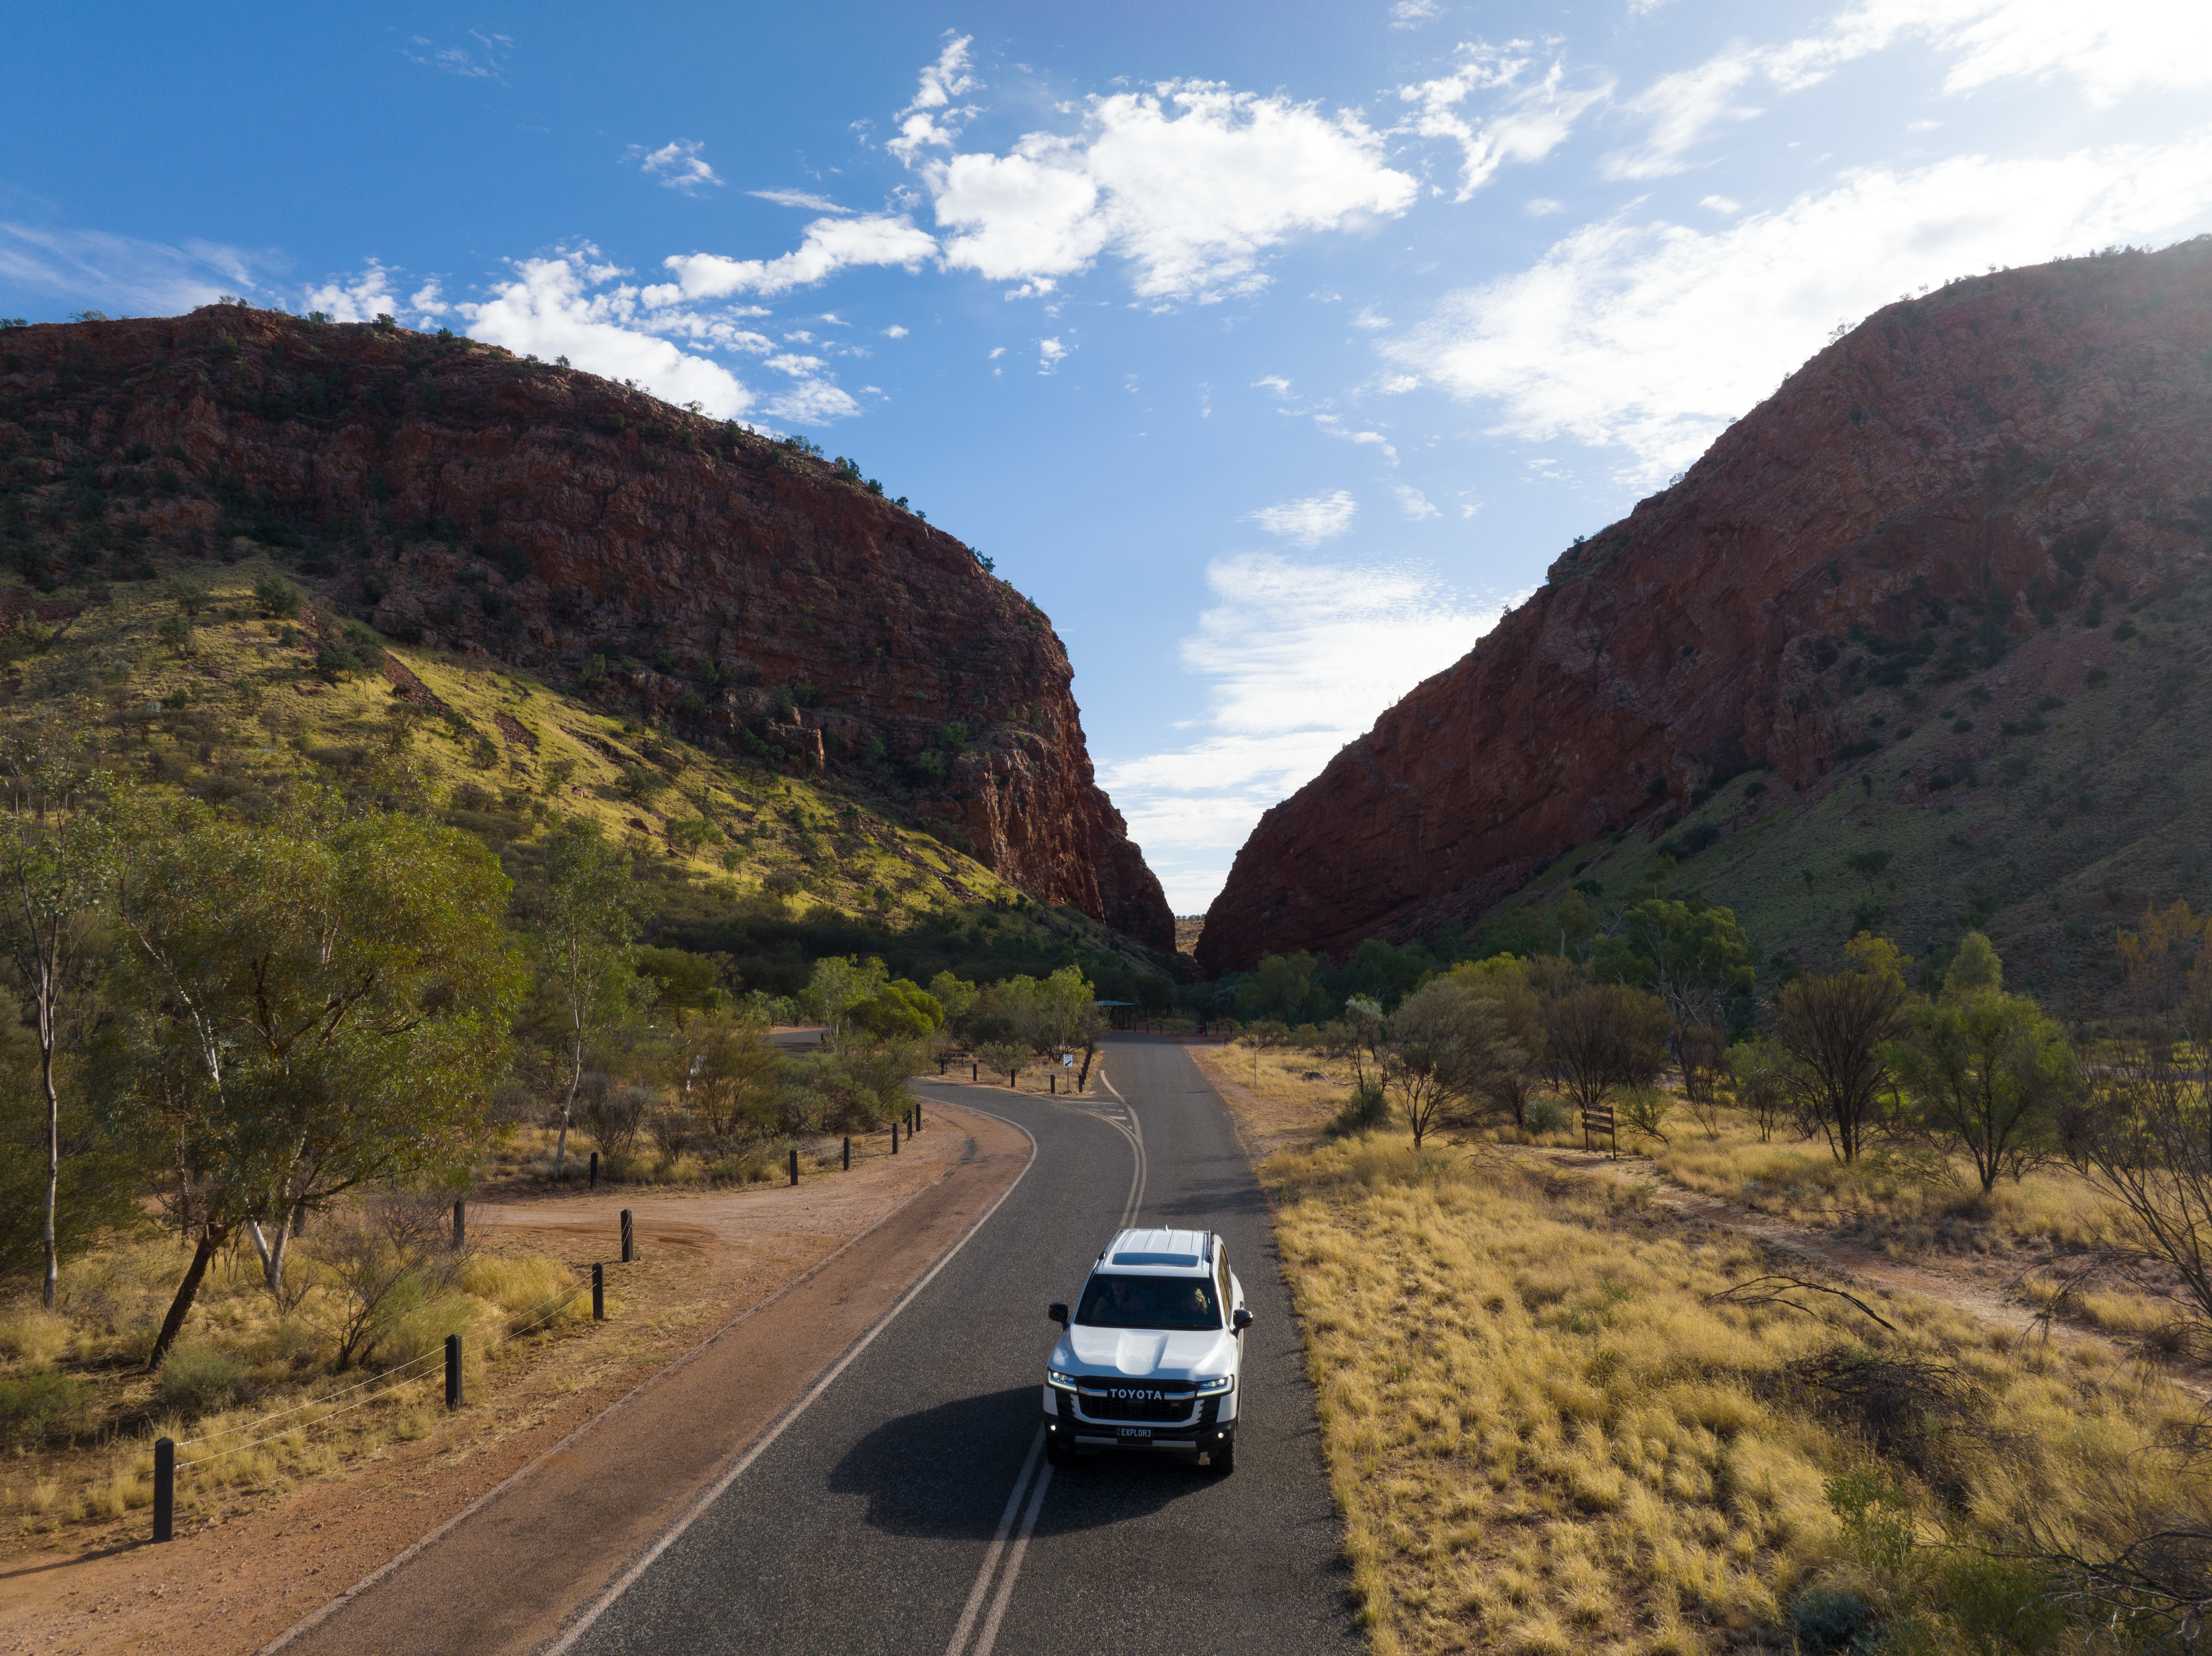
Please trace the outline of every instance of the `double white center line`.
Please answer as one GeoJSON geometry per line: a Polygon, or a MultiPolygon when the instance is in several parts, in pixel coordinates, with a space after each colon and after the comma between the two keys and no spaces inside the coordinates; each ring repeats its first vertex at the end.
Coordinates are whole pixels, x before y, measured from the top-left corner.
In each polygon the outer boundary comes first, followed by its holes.
{"type": "Polygon", "coordinates": [[[1039,1426],[948,1647],[946,1656],[990,1656],[1054,1470],[1041,1460],[1046,1432],[1039,1426]],[[1006,1566],[978,1634],[975,1624],[1003,1554],[1006,1566]],[[1026,1492],[1030,1495],[1011,1550],[1006,1544],[1026,1492]],[[969,1642],[972,1633],[977,1635],[971,1650],[969,1642]]]}
{"type": "MultiPolygon", "coordinates": [[[[1042,1459],[1047,1434],[1041,1424],[1036,1431],[947,1649],[945,1656],[991,1656],[1052,1476],[1052,1466],[1042,1459]],[[990,1586],[1003,1557],[1005,1568],[994,1594],[990,1586]]],[[[1122,1104],[1127,1121],[1100,1116],[1130,1141],[1133,1161],[1132,1181],[1120,1228],[1127,1228],[1141,1206],[1148,1164],[1135,1114],[1101,1074],[1101,1084],[1122,1104]]]]}

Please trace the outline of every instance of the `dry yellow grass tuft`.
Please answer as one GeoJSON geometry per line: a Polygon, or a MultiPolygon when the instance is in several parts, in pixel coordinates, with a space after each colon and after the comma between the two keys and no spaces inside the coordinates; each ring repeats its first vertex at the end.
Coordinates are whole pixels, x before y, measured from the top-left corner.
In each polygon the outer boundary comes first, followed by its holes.
{"type": "Polygon", "coordinates": [[[1948,1309],[1902,1296],[1875,1301],[1895,1335],[1845,1310],[1835,1319],[1765,1306],[1712,1305],[1707,1297],[1767,1270],[1753,1245],[1588,1181],[1546,1176],[1487,1149],[1414,1151],[1403,1137],[1381,1136],[1274,1156],[1262,1171],[1278,1204],[1278,1239],[1308,1340],[1327,1455],[1347,1527],[1347,1548],[1377,1651],[1705,1651],[1779,1621],[1802,1584],[1830,1577],[1887,1593],[1899,1624],[1947,1625],[1940,1602],[1903,1604],[1896,1580],[1867,1582],[1823,1488],[1838,1475],[1870,1470],[1906,1493],[1919,1543],[2018,1534],[2033,1519],[2068,1539],[2110,1537],[2138,1504],[2212,1515],[2203,1484],[2160,1469],[2159,1439],[2192,1417],[2191,1398],[2094,1350],[2019,1344],[1948,1309]],[[1940,1433],[1912,1422],[1883,1456],[1869,1417],[1815,1382],[1839,1363],[1918,1365],[1955,1404],[1940,1433]]]}

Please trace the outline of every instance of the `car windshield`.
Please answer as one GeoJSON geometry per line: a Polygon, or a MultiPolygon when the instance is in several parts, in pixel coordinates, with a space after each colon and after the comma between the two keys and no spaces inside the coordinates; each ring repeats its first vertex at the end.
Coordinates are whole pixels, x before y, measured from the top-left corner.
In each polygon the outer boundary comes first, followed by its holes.
{"type": "Polygon", "coordinates": [[[1215,1329],[1223,1325],[1212,1283],[1206,1277],[1160,1277],[1103,1273],[1093,1276],[1087,1284],[1074,1320],[1079,1324],[1097,1327],[1179,1331],[1215,1329]]]}

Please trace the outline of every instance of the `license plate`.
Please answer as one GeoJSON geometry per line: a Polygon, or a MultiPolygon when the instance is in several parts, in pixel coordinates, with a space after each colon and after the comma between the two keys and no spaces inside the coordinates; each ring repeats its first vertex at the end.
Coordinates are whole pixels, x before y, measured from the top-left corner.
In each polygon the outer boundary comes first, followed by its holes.
{"type": "Polygon", "coordinates": [[[1119,1438],[1126,1440],[1151,1440],[1153,1435],[1152,1429],[1141,1427],[1122,1427],[1118,1429],[1119,1438]]]}

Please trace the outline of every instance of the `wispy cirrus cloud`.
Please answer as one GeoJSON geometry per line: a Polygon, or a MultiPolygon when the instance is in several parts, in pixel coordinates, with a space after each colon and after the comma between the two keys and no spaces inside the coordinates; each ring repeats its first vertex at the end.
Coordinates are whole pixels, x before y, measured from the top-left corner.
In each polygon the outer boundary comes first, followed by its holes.
{"type": "Polygon", "coordinates": [[[1207,585],[1215,601],[1181,645],[1182,664],[1209,686],[1204,733],[1186,746],[1103,762],[1099,772],[1179,913],[1202,910],[1218,889],[1235,853],[1263,810],[1301,786],[1399,696],[1463,655],[1495,622],[1504,604],[1469,600],[1421,567],[1396,563],[1310,564],[1263,553],[1217,558],[1208,567],[1207,585]]]}
{"type": "Polygon", "coordinates": [[[1451,139],[1462,151],[1462,178],[1455,200],[1465,203],[1508,162],[1529,163],[1541,161],[1565,143],[1584,112],[1609,96],[1612,82],[1601,79],[1571,83],[1564,59],[1556,56],[1540,70],[1535,43],[1520,39],[1497,47],[1479,42],[1458,47],[1459,63],[1449,75],[1399,88],[1401,101],[1417,106],[1407,129],[1423,136],[1451,139]],[[1478,94],[1494,94],[1490,112],[1471,116],[1462,107],[1478,94]]]}
{"type": "Polygon", "coordinates": [[[505,82],[507,78],[507,67],[514,50],[513,38],[502,33],[487,33],[472,30],[468,33],[471,45],[439,45],[423,36],[413,36],[402,53],[412,61],[459,78],[505,82]]]}
{"type": "Polygon", "coordinates": [[[250,295],[263,290],[264,272],[282,268],[281,255],[195,240],[179,246],[90,230],[0,221],[0,278],[91,307],[131,312],[174,313],[211,301],[225,292],[250,295]]]}
{"type": "Polygon", "coordinates": [[[720,187],[724,182],[702,156],[703,143],[678,138],[654,150],[634,145],[626,153],[626,158],[639,162],[641,172],[664,187],[690,195],[708,186],[720,187]]]}
{"type": "Polygon", "coordinates": [[[1528,270],[1448,295],[1426,321],[1386,343],[1382,353],[1410,377],[1496,409],[1492,434],[1537,443],[1565,438],[1625,452],[1618,482],[1641,485],[1686,465],[1729,420],[1747,410],[1815,349],[1838,319],[1855,320],[1901,294],[1959,274],[2162,234],[2184,234],[2212,221],[2212,126],[2172,142],[2004,161],[1968,155],[1909,172],[1873,168],[1717,230],[1620,216],[1575,230],[1528,270]]]}
{"type": "Polygon", "coordinates": [[[1338,489],[1255,510],[1241,519],[1255,524],[1267,533],[1309,548],[1348,531],[1358,507],[1356,499],[1348,491],[1338,489]]]}
{"type": "Polygon", "coordinates": [[[848,214],[853,210],[820,195],[796,190],[781,188],[747,191],[749,195],[779,205],[836,215],[848,214]]]}

